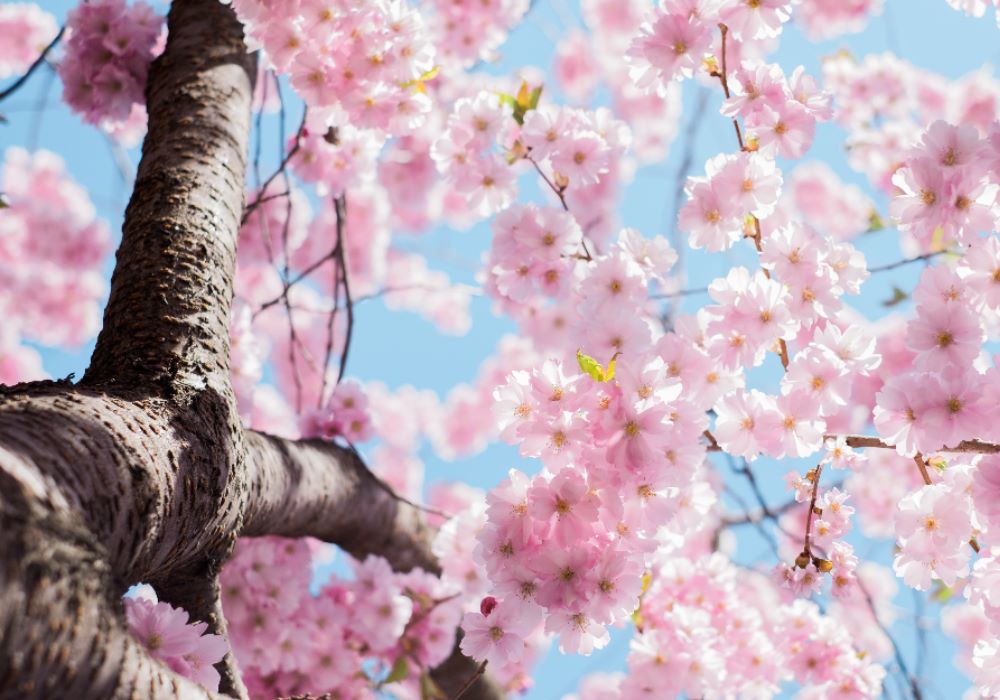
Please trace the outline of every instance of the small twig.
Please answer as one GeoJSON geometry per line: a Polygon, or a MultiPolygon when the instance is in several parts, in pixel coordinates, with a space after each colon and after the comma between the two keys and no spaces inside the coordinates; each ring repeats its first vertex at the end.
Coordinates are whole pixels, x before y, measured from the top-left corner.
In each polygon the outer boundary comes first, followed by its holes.
{"type": "Polygon", "coordinates": [[[12,84],[7,88],[0,92],[0,101],[17,91],[30,77],[38,67],[45,63],[48,54],[58,43],[64,34],[66,27],[64,25],[48,45],[43,50],[36,60],[31,65],[26,72],[12,84]]]}
{"type": "Polygon", "coordinates": [[[890,642],[893,648],[895,659],[900,671],[909,683],[912,694],[915,700],[922,700],[922,694],[918,680],[914,675],[910,673],[900,648],[894,638],[878,617],[873,598],[865,586],[859,575],[855,580],[866,601],[874,622],[890,642]]]}
{"type": "MultiPolygon", "coordinates": [[[[995,454],[1000,453],[1000,444],[993,443],[977,440],[964,440],[954,446],[942,446],[937,452],[985,454],[995,454]]],[[[837,439],[843,437],[847,446],[854,448],[863,448],[896,449],[895,445],[885,442],[876,436],[858,435],[848,435],[826,434],[823,439],[837,439]]],[[[721,451],[720,447],[710,444],[705,448],[709,451],[721,451]]]]}
{"type": "MultiPolygon", "coordinates": [[[[286,169],[291,159],[297,154],[301,147],[301,140],[304,133],[308,110],[307,107],[303,114],[302,121],[296,134],[295,141],[292,147],[283,158],[277,170],[272,173],[258,190],[257,196],[253,202],[249,203],[245,208],[241,221],[241,225],[247,221],[250,215],[263,201],[264,194],[267,190],[270,184],[279,176],[286,176],[286,169]]],[[[283,138],[283,129],[281,129],[282,134],[281,138],[283,138]]]]}
{"type": "MultiPolygon", "coordinates": [[[[799,505],[798,501],[792,499],[778,506],[769,508],[769,512],[765,512],[763,509],[755,511],[748,511],[738,516],[725,516],[720,519],[720,526],[724,528],[752,524],[768,519],[773,519],[786,513],[794,509],[799,505]]],[[[843,481],[838,481],[828,488],[836,488],[843,486],[843,481]]]]}
{"type": "Polygon", "coordinates": [[[714,451],[721,451],[721,448],[713,434],[707,429],[703,431],[703,435],[705,436],[708,441],[709,445],[709,450],[714,451]]]}
{"type": "Polygon", "coordinates": [[[811,546],[811,530],[815,512],[820,480],[824,465],[825,464],[821,463],[811,471],[813,487],[807,517],[802,554],[806,557],[811,559],[812,555],[811,546]]]}
{"type": "Polygon", "coordinates": [[[926,462],[922,455],[918,452],[914,457],[914,461],[917,466],[925,485],[931,485],[932,481],[928,472],[926,462]]]}
{"type": "Polygon", "coordinates": [[[928,253],[910,258],[903,259],[892,263],[874,267],[869,269],[869,273],[873,273],[886,271],[898,268],[916,262],[929,260],[940,255],[955,252],[948,250],[941,250],[928,253]]]}
{"type": "MultiPolygon", "coordinates": [[[[565,188],[557,186],[546,174],[540,166],[538,162],[529,155],[531,154],[525,154],[523,157],[530,162],[547,185],[557,196],[564,210],[569,213],[569,209],[568,204],[565,198],[565,188]]],[[[584,254],[581,258],[590,261],[593,259],[586,243],[586,237],[582,235],[581,242],[584,254]]]]}
{"type": "MultiPolygon", "coordinates": [[[[728,26],[720,22],[719,27],[721,34],[721,53],[722,69],[721,73],[715,71],[714,75],[719,78],[722,87],[726,98],[729,99],[731,95],[728,83],[727,54],[727,42],[728,26]]],[[[740,150],[745,150],[745,146],[743,137],[737,118],[733,117],[732,121],[736,134],[740,150]]]]}
{"type": "Polygon", "coordinates": [[[750,467],[749,463],[743,458],[741,466],[737,466],[734,458],[726,453],[724,453],[727,461],[731,470],[735,473],[743,475],[747,480],[750,486],[755,499],[765,517],[773,521],[780,532],[790,538],[794,537],[779,522],[778,516],[769,505],[766,500],[754,473],[750,467]]]}
{"type": "Polygon", "coordinates": [[[338,253],[337,258],[341,273],[340,280],[344,293],[347,316],[347,326],[341,356],[337,380],[338,385],[344,375],[353,332],[354,318],[354,311],[349,282],[349,277],[345,254],[346,246],[344,242],[343,229],[347,219],[347,210],[346,197],[342,195],[335,200],[335,209],[338,240],[338,253]]]}
{"type": "Polygon", "coordinates": [[[744,499],[735,491],[727,486],[724,490],[746,511],[747,517],[743,519],[738,519],[721,518],[713,533],[712,542],[713,551],[718,549],[722,532],[730,527],[748,524],[753,526],[767,543],[775,558],[780,558],[780,551],[778,543],[773,535],[763,524],[764,516],[760,510],[760,517],[754,518],[751,514],[744,499]]]}
{"type": "Polygon", "coordinates": [[[488,661],[484,660],[480,665],[475,672],[458,691],[452,698],[451,700],[459,700],[474,684],[484,673],[487,665],[488,661]]]}
{"type": "MultiPolygon", "coordinates": [[[[372,300],[392,294],[410,291],[422,291],[430,293],[443,293],[451,290],[455,287],[449,286],[435,286],[424,284],[408,284],[410,285],[387,286],[369,294],[358,296],[354,298],[354,304],[357,305],[363,302],[372,300]]],[[[483,292],[480,288],[466,285],[460,285],[465,287],[466,292],[472,296],[482,296],[483,292]]]]}

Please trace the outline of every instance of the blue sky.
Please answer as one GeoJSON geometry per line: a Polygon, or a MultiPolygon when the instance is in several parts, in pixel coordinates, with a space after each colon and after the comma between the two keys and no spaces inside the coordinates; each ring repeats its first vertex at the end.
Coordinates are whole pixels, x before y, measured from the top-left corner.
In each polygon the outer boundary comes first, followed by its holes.
{"type": "MultiPolygon", "coordinates": [[[[862,32],[813,46],[790,24],[782,36],[780,50],[770,59],[781,64],[788,74],[799,63],[818,76],[820,58],[845,47],[858,57],[891,49],[918,66],[955,78],[1000,59],[1000,37],[992,18],[976,20],[952,11],[943,0],[887,0],[885,11],[862,32]]],[[[465,337],[441,337],[430,324],[411,314],[389,311],[376,299],[359,308],[348,374],[364,380],[378,379],[393,387],[408,384],[445,393],[452,385],[474,379],[480,362],[494,349],[500,336],[515,330],[509,321],[493,316],[486,298],[473,298],[473,328],[465,337]]],[[[73,176],[87,187],[100,213],[118,231],[129,189],[115,166],[107,140],[96,130],[86,126],[59,104],[59,82],[44,71],[2,107],[11,124],[0,126],[0,146],[17,145],[46,148],[63,155],[73,176]]],[[[582,26],[576,1],[568,0],[535,1],[531,14],[501,49],[501,62],[485,69],[492,73],[527,65],[548,69],[554,48],[553,38],[573,25],[582,26]]],[[[666,161],[641,169],[623,197],[620,210],[623,223],[650,235],[668,232],[674,213],[670,207],[682,144],[676,141],[666,161]]],[[[473,284],[481,253],[489,246],[489,224],[481,224],[465,232],[438,228],[408,246],[427,254],[431,266],[448,272],[457,281],[473,284]]],[[[610,647],[589,658],[562,656],[555,650],[540,663],[529,700],[556,698],[573,690],[580,677],[591,670],[621,670],[627,650],[627,634],[616,634],[610,647]]],[[[487,489],[499,481],[512,465],[532,472],[539,467],[518,458],[515,451],[500,444],[475,457],[447,463],[425,450],[428,482],[459,479],[487,489]]],[[[821,126],[809,158],[825,161],[842,179],[859,185],[875,199],[884,215],[887,204],[847,164],[840,128],[829,124],[821,126]]],[[[953,645],[934,633],[925,674],[933,680],[928,697],[956,698],[968,682],[952,668],[953,645]]],[[[731,126],[712,109],[720,100],[713,93],[694,147],[693,172],[700,175],[705,159],[719,152],[733,150],[731,126]]],[[[920,266],[910,266],[871,278],[855,306],[872,319],[885,313],[879,302],[891,296],[892,286],[912,287],[920,266]]],[[[688,287],[704,286],[735,262],[751,262],[741,252],[730,255],[688,255],[688,287]]],[[[40,349],[50,375],[83,374],[92,345],[74,349],[40,349]]],[[[900,259],[895,231],[885,231],[858,242],[872,266],[900,259]]],[[[764,464],[761,469],[765,492],[775,502],[783,501],[781,476],[787,468],[764,464]]],[[[61,19],[74,3],[67,0],[42,0],[41,5],[61,19]]],[[[761,541],[741,532],[740,549],[743,555],[761,552],[761,541]]],[[[908,659],[913,659],[914,636],[900,627],[900,642],[908,659]]],[[[692,104],[695,87],[689,83],[684,88],[685,105],[692,104]]],[[[700,299],[691,298],[681,308],[695,310],[700,299]]],[[[909,606],[911,593],[905,590],[898,601],[909,606]]],[[[888,548],[883,545],[877,558],[887,562],[888,548]]],[[[264,162],[265,173],[274,166],[274,155],[264,162]]],[[[546,99],[558,99],[558,93],[547,87],[546,99]]],[[[134,165],[139,155],[134,150],[128,155],[134,165]]],[[[691,115],[686,109],[682,129],[691,115]]]]}

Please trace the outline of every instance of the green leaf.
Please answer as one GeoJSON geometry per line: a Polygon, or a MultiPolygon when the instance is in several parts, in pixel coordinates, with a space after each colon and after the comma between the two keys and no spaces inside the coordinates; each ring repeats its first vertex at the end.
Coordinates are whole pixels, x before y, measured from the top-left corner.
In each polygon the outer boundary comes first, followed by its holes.
{"type": "Polygon", "coordinates": [[[636,609],[631,616],[631,620],[639,632],[643,632],[644,621],[641,612],[641,605],[636,608],[636,609]]]}
{"type": "Polygon", "coordinates": [[[577,354],[578,363],[582,371],[596,381],[604,383],[613,379],[615,374],[615,367],[617,358],[621,355],[621,352],[616,352],[609,361],[607,369],[604,368],[597,360],[578,349],[577,354]]]}
{"type": "Polygon", "coordinates": [[[4,192],[0,192],[0,209],[4,209],[9,208],[10,204],[4,192]]]}
{"type": "Polygon", "coordinates": [[[530,89],[527,81],[522,81],[516,96],[510,95],[506,93],[499,93],[500,104],[511,106],[513,117],[519,125],[523,125],[524,119],[527,112],[536,108],[540,98],[542,90],[541,86],[534,89],[530,89]]]}
{"type": "Polygon", "coordinates": [[[415,79],[403,82],[401,86],[405,88],[412,87],[418,92],[425,93],[426,91],[425,82],[432,80],[437,77],[440,72],[440,66],[435,66],[417,78],[415,79]]]}
{"type": "Polygon", "coordinates": [[[932,601],[942,604],[946,603],[954,596],[955,590],[946,585],[941,581],[937,581],[935,590],[931,593],[930,597],[932,601]]]}
{"type": "Polygon", "coordinates": [[[526,81],[523,81],[519,89],[516,100],[518,106],[525,110],[529,109],[530,94],[528,85],[526,81]]]}
{"type": "Polygon", "coordinates": [[[869,226],[865,233],[873,233],[884,229],[886,225],[876,210],[872,210],[868,220],[869,220],[869,226]]]}
{"type": "Polygon", "coordinates": [[[882,302],[883,307],[892,307],[897,305],[909,298],[909,295],[897,286],[893,286],[893,296],[889,299],[882,302]]]}
{"type": "Polygon", "coordinates": [[[583,353],[579,348],[577,354],[578,363],[582,371],[594,380],[598,382],[606,382],[606,373],[602,365],[592,357],[583,353]]]}
{"type": "Polygon", "coordinates": [[[420,686],[421,700],[447,700],[448,697],[440,687],[426,671],[420,677],[420,686]]]}
{"type": "Polygon", "coordinates": [[[407,678],[409,674],[409,666],[405,655],[401,655],[396,659],[388,676],[382,681],[381,685],[386,685],[392,683],[401,681],[407,678]]]}
{"type": "Polygon", "coordinates": [[[616,362],[617,358],[621,355],[621,352],[616,352],[609,361],[607,369],[605,373],[605,381],[609,381],[614,379],[615,373],[616,362]]]}
{"type": "Polygon", "coordinates": [[[531,93],[528,105],[528,110],[537,108],[543,89],[543,86],[537,86],[531,93]]]}

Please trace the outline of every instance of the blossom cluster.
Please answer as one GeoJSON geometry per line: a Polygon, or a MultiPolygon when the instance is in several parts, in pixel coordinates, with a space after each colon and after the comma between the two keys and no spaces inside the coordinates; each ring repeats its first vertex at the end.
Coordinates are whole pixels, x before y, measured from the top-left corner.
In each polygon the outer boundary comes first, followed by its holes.
{"type": "Polygon", "coordinates": [[[959,652],[955,658],[956,666],[967,675],[976,678],[978,691],[984,696],[988,697],[1000,694],[1000,644],[994,636],[989,634],[989,622],[980,606],[968,604],[952,605],[942,611],[942,629],[959,643],[959,652]]]}
{"type": "Polygon", "coordinates": [[[552,73],[562,91],[574,102],[589,103],[599,85],[609,91],[613,114],[628,125],[632,135],[632,157],[642,163],[658,162],[665,157],[669,145],[676,134],[681,114],[681,91],[679,85],[672,82],[662,90],[652,91],[641,90],[629,77],[630,64],[627,59],[627,50],[643,21],[648,7],[642,0],[588,0],[581,5],[584,22],[589,32],[568,31],[557,47],[552,73]]]}
{"type": "Polygon", "coordinates": [[[994,422],[989,419],[989,411],[1000,377],[995,366],[984,372],[974,364],[987,335],[983,323],[986,314],[992,313],[997,300],[995,274],[1000,268],[1000,245],[995,235],[975,241],[956,266],[930,266],[923,273],[913,296],[917,305],[916,316],[906,324],[905,343],[913,361],[909,369],[890,378],[877,394],[874,421],[879,434],[890,440],[901,454],[930,453],[972,438],[993,440],[1000,435],[994,422]]]}
{"type": "MultiPolygon", "coordinates": [[[[843,51],[823,61],[823,88],[834,96],[835,120],[848,130],[846,145],[850,165],[867,176],[874,187],[890,195],[897,193],[893,178],[899,166],[911,157],[911,148],[919,141],[926,126],[938,120],[975,127],[984,136],[990,132],[992,123],[998,119],[996,95],[1000,89],[1000,83],[984,68],[956,80],[915,66],[891,53],[874,54],[861,57],[843,51]]],[[[911,247],[904,237],[904,249],[911,247]]]]}
{"type": "Polygon", "coordinates": [[[908,232],[924,251],[955,243],[970,245],[976,243],[981,233],[993,231],[1000,226],[1000,205],[997,197],[1000,178],[1000,123],[995,122],[986,138],[982,138],[977,127],[967,124],[955,126],[939,120],[931,124],[911,151],[904,165],[893,176],[892,180],[900,192],[892,201],[891,212],[897,220],[901,230],[908,232]]]}
{"type": "Polygon", "coordinates": [[[34,3],[27,2],[0,3],[0,36],[3,40],[0,50],[0,80],[24,73],[38,58],[44,49],[58,33],[58,26],[54,17],[34,3]]]}
{"type": "Polygon", "coordinates": [[[411,671],[394,680],[419,693],[422,672],[439,664],[451,653],[463,603],[448,584],[418,568],[406,573],[393,573],[387,560],[372,556],[352,562],[353,578],[331,578],[314,594],[310,592],[313,563],[323,561],[319,551],[306,540],[261,538],[239,540],[234,557],[224,566],[221,576],[222,600],[229,627],[232,646],[251,697],[260,698],[301,694],[339,694],[344,697],[369,697],[394,667],[407,663],[411,671]]]}
{"type": "Polygon", "coordinates": [[[968,466],[949,464],[941,482],[927,485],[903,498],[898,504],[896,530],[900,549],[894,560],[894,568],[907,585],[922,590],[928,589],[934,579],[950,586],[968,575],[972,550],[969,543],[974,531],[972,504],[968,493],[972,478],[968,466]]]}
{"type": "Polygon", "coordinates": [[[830,39],[846,33],[854,33],[862,31],[871,17],[881,12],[884,0],[810,0],[798,4],[794,11],[794,20],[802,27],[809,38],[814,41],[830,39]]]}
{"type": "Polygon", "coordinates": [[[63,83],[63,100],[87,122],[114,131],[136,118],[144,124],[145,89],[150,63],[162,49],[161,31],[164,19],[143,1],[129,3],[124,0],[95,0],[80,4],[69,13],[64,54],[58,65],[58,71],[63,83]]]}
{"type": "Polygon", "coordinates": [[[451,0],[431,0],[421,5],[421,11],[427,13],[429,27],[435,48],[441,53],[443,60],[462,68],[469,68],[477,62],[494,59],[498,48],[505,40],[510,29],[520,22],[530,6],[529,0],[493,0],[489,2],[455,2],[451,0]]]}
{"type": "Polygon", "coordinates": [[[692,77],[702,66],[703,60],[709,55],[721,60],[723,47],[716,27],[723,23],[734,41],[727,49],[739,57],[749,57],[762,48],[754,44],[771,40],[779,35],[792,14],[793,0],[763,0],[752,2],[737,0],[710,0],[706,2],[662,3],[647,21],[643,23],[628,49],[628,54],[633,62],[632,75],[639,87],[664,90],[671,81],[692,77]]]}
{"type": "Polygon", "coordinates": [[[658,356],[640,364],[621,358],[616,367],[616,383],[597,383],[590,376],[568,371],[560,361],[550,360],[532,372],[514,372],[497,392],[497,414],[503,439],[518,442],[523,455],[541,458],[546,468],[533,479],[513,470],[509,479],[487,495],[487,525],[481,530],[479,555],[486,566],[502,611],[514,608],[529,617],[544,609],[547,631],[560,634],[560,647],[566,651],[587,653],[608,643],[607,627],[627,620],[636,604],[649,553],[656,548],[655,534],[664,525],[679,534],[691,528],[714,501],[710,491],[695,484],[705,453],[697,438],[705,427],[704,407],[697,392],[681,392],[688,375],[672,372],[658,356]]]}
{"type": "MultiPolygon", "coordinates": [[[[50,345],[78,345],[93,336],[99,327],[101,302],[107,287],[101,272],[105,258],[111,249],[111,236],[106,222],[97,218],[94,206],[85,190],[68,175],[62,158],[42,149],[32,154],[16,146],[6,150],[0,181],[0,188],[9,203],[0,216],[0,311],[4,319],[5,340],[13,345],[12,334],[50,345]]],[[[30,358],[24,357],[28,368],[33,364],[30,358]]]]}
{"type": "Polygon", "coordinates": [[[176,673],[196,682],[212,692],[218,692],[220,676],[214,665],[222,660],[228,651],[227,639],[220,635],[206,633],[208,622],[190,622],[188,613],[165,602],[157,601],[149,586],[142,588],[135,596],[125,596],[124,603],[128,630],[153,658],[163,663],[176,673]]]}
{"type": "Polygon", "coordinates": [[[368,401],[363,389],[357,381],[347,380],[337,384],[323,410],[304,415],[302,432],[303,437],[322,437],[329,440],[340,437],[351,443],[363,442],[371,438],[373,433],[371,418],[368,411],[368,401]]]}
{"type": "MultiPolygon", "coordinates": [[[[517,193],[517,167],[529,162],[575,213],[578,220],[585,222],[593,235],[603,238],[610,232],[610,214],[621,177],[621,158],[630,141],[629,129],[606,109],[591,111],[543,106],[529,109],[520,122],[514,118],[511,106],[497,94],[482,92],[474,97],[456,101],[443,134],[432,146],[432,155],[448,183],[466,196],[469,207],[485,217],[510,207],[517,193]]],[[[525,82],[520,90],[526,95],[529,86],[525,82]]]]}
{"type": "Polygon", "coordinates": [[[720,554],[695,558],[676,556],[664,560],[654,572],[636,615],[638,630],[630,646],[627,676],[591,676],[581,687],[580,700],[630,700],[634,698],[699,696],[773,697],[783,683],[794,680],[809,688],[810,697],[878,697],[885,671],[868,653],[860,653],[854,637],[831,616],[822,614],[814,603],[801,600],[782,602],[762,575],[744,575],[720,554]]]}
{"type": "Polygon", "coordinates": [[[231,0],[231,4],[245,27],[248,39],[254,46],[263,48],[269,61],[278,72],[290,76],[293,87],[309,106],[320,109],[332,124],[343,125],[350,123],[357,127],[395,134],[407,132],[420,124],[432,106],[419,81],[434,68],[435,52],[421,15],[404,0],[375,0],[370,2],[302,0],[290,2],[272,2],[265,0],[231,0]]]}

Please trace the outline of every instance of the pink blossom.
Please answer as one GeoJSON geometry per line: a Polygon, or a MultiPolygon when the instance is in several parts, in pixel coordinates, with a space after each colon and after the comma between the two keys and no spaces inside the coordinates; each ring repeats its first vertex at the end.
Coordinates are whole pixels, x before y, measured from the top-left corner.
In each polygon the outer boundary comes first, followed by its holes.
{"type": "Polygon", "coordinates": [[[654,85],[662,86],[681,76],[690,77],[710,45],[711,38],[710,25],[694,19],[660,10],[651,22],[644,24],[628,50],[628,56],[634,61],[633,77],[642,88],[654,85]]]}
{"type": "Polygon", "coordinates": [[[65,42],[65,53],[57,68],[64,85],[63,96],[65,101],[89,123],[97,125],[121,123],[127,120],[134,105],[144,105],[144,92],[150,63],[155,56],[163,18],[155,14],[150,6],[140,1],[129,5],[122,0],[94,0],[80,5],[69,13],[67,24],[68,37],[65,42]]]}
{"type": "Polygon", "coordinates": [[[0,55],[0,80],[24,73],[57,34],[58,26],[54,17],[34,3],[26,2],[0,4],[0,34],[4,39],[0,55]]]}
{"type": "Polygon", "coordinates": [[[462,627],[464,634],[461,644],[462,651],[473,658],[488,661],[494,666],[502,666],[508,663],[520,661],[525,652],[525,639],[541,615],[539,608],[529,603],[518,603],[511,601],[505,601],[493,609],[487,616],[479,612],[467,612],[462,619],[462,627]]]}
{"type": "Polygon", "coordinates": [[[868,22],[870,16],[878,15],[882,9],[883,0],[812,0],[800,4],[795,8],[794,17],[797,23],[804,27],[807,35],[814,41],[828,39],[847,33],[856,33],[862,30],[868,22]]]}
{"type": "Polygon", "coordinates": [[[588,36],[578,31],[571,31],[566,34],[557,46],[553,67],[553,72],[563,92],[571,99],[578,102],[586,102],[596,87],[600,77],[598,64],[590,50],[590,40],[588,36]]]}
{"type": "Polygon", "coordinates": [[[948,366],[967,367],[978,354],[983,340],[983,332],[976,314],[966,307],[958,305],[931,304],[918,307],[916,318],[907,325],[907,345],[918,353],[917,358],[918,365],[927,368],[948,366]]]}
{"type": "Polygon", "coordinates": [[[213,692],[218,690],[220,676],[214,667],[228,652],[228,644],[223,636],[204,633],[208,626],[205,622],[188,623],[188,614],[182,609],[173,607],[167,603],[139,597],[124,599],[129,631],[147,650],[153,657],[161,661],[177,673],[198,683],[213,692]]]}

